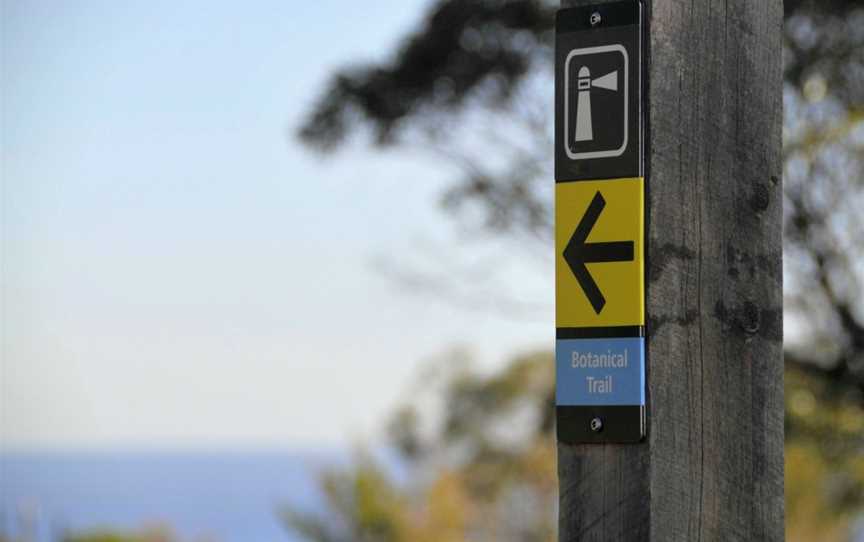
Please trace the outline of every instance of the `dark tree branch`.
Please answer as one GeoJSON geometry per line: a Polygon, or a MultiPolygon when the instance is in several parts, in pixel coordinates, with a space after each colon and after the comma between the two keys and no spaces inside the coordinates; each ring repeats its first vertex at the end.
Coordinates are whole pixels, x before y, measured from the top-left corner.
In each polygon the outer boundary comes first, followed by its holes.
{"type": "Polygon", "coordinates": [[[301,127],[299,133],[302,140],[313,147],[325,149],[338,145],[354,125],[349,121],[352,114],[357,114],[373,127],[379,144],[390,144],[401,120],[415,114],[454,109],[462,105],[471,93],[490,81],[494,82],[490,98],[492,102],[504,103],[532,65],[549,45],[549,33],[553,25],[554,7],[537,0],[448,0],[437,4],[421,26],[397,51],[392,62],[382,66],[367,66],[345,70],[335,76],[310,116],[301,127]]]}

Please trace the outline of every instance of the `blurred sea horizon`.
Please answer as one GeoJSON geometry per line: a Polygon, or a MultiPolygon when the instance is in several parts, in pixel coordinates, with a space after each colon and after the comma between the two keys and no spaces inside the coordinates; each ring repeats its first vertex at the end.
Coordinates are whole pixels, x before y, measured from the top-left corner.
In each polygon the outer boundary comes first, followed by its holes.
{"type": "Polygon", "coordinates": [[[281,541],[298,542],[302,540],[286,529],[280,520],[280,511],[290,504],[292,508],[312,511],[325,509],[323,499],[317,485],[317,473],[326,468],[344,464],[350,455],[333,449],[284,450],[263,449],[259,450],[201,452],[197,451],[96,451],[0,452],[0,535],[40,542],[62,541],[63,535],[98,532],[140,532],[146,529],[165,528],[180,540],[235,542],[281,541]]]}

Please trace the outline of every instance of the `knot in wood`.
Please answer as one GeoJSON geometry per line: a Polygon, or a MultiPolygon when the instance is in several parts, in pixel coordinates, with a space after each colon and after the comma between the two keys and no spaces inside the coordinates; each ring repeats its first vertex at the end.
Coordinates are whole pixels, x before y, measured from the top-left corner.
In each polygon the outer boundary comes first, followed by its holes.
{"type": "Polygon", "coordinates": [[[755,186],[754,191],[750,200],[750,204],[753,209],[758,212],[764,211],[770,206],[770,193],[767,187],[764,184],[760,183],[755,186]]]}
{"type": "Polygon", "coordinates": [[[740,324],[745,333],[754,334],[760,329],[761,323],[760,310],[752,301],[746,301],[741,309],[740,324]]]}

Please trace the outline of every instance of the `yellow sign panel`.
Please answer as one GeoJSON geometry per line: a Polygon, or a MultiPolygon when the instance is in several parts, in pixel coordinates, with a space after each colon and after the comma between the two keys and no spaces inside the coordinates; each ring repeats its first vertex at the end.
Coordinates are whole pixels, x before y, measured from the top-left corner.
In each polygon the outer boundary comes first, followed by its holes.
{"type": "Polygon", "coordinates": [[[556,327],[561,328],[644,325],[644,182],[642,177],[610,180],[556,183],[555,204],[556,286],[556,327]]]}

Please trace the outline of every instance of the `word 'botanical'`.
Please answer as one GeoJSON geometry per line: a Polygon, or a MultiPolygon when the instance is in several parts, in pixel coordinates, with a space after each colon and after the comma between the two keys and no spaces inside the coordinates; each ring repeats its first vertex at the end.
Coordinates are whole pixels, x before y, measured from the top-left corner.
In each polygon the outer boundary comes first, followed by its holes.
{"type": "Polygon", "coordinates": [[[628,351],[625,347],[623,354],[613,353],[610,349],[604,354],[599,354],[592,352],[588,352],[582,353],[578,351],[574,350],[571,356],[571,366],[574,368],[624,368],[628,367],[628,351]]]}

